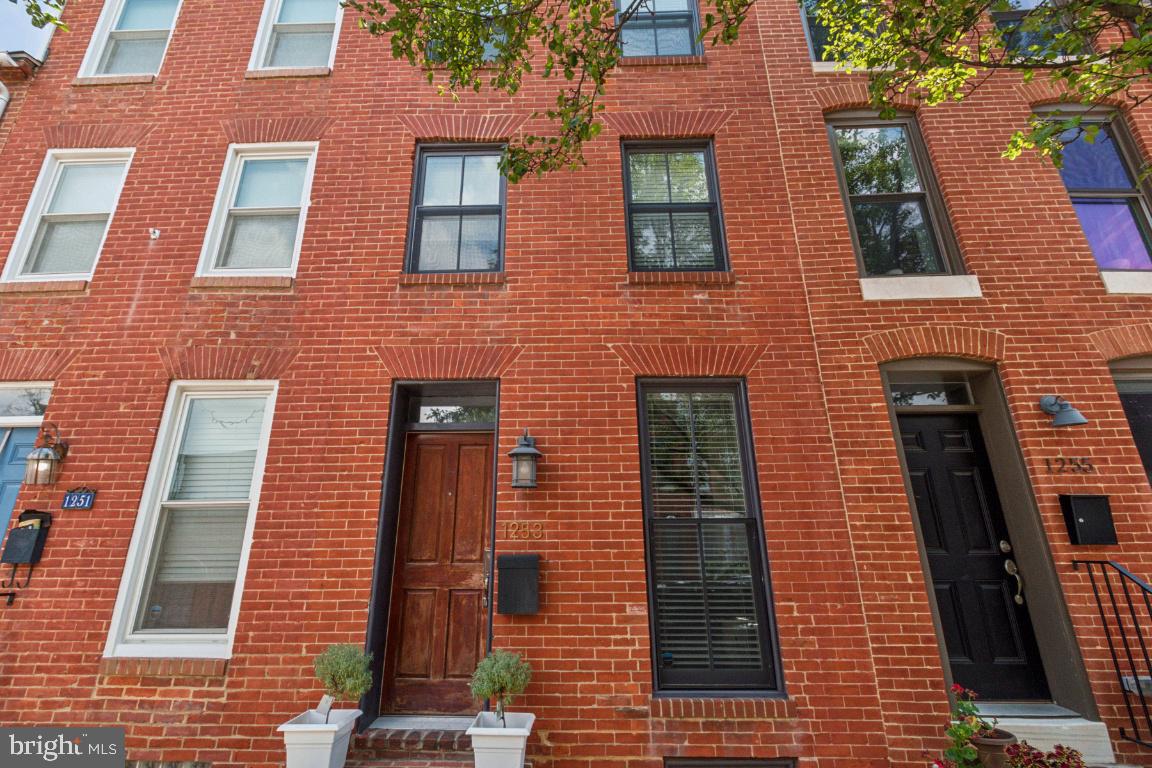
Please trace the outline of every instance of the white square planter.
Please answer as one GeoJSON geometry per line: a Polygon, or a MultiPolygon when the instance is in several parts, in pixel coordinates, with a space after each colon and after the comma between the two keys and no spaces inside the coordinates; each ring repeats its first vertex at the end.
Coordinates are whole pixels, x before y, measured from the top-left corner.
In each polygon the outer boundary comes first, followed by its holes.
{"type": "Polygon", "coordinates": [[[277,727],[283,735],[287,757],[287,768],[343,768],[346,760],[352,730],[358,717],[363,713],[359,710],[331,710],[327,724],[323,715],[312,709],[277,727]]]}
{"type": "Polygon", "coordinates": [[[474,755],[475,768],[523,768],[527,740],[530,734],[536,715],[529,713],[506,713],[507,728],[501,722],[494,712],[480,712],[466,732],[471,737],[474,755]]]}

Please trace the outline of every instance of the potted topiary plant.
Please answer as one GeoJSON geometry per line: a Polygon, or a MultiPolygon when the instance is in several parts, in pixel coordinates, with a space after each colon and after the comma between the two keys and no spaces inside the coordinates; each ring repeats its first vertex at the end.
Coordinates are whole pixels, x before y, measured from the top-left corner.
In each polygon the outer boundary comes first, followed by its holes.
{"type": "Polygon", "coordinates": [[[531,679],[531,667],[519,654],[498,650],[493,652],[478,664],[471,682],[471,692],[478,699],[486,699],[495,703],[495,712],[485,711],[479,713],[467,731],[472,740],[475,768],[523,768],[527,741],[536,715],[529,713],[507,713],[506,706],[514,697],[523,693],[531,679]]]}
{"type": "Polygon", "coordinates": [[[287,756],[287,768],[344,768],[352,729],[362,712],[357,709],[331,709],[334,700],[357,701],[371,687],[370,656],[357,646],[347,644],[329,646],[314,662],[315,672],[326,692],[316,709],[309,710],[278,727],[283,734],[287,756]]]}
{"type": "Polygon", "coordinates": [[[1008,763],[1007,747],[1017,743],[1017,738],[1012,734],[996,727],[996,721],[989,722],[980,717],[975,701],[976,693],[959,685],[953,685],[951,690],[955,697],[950,724],[946,732],[952,743],[944,752],[943,758],[932,761],[935,768],[967,768],[978,765],[984,768],[1006,768],[1008,763]]]}

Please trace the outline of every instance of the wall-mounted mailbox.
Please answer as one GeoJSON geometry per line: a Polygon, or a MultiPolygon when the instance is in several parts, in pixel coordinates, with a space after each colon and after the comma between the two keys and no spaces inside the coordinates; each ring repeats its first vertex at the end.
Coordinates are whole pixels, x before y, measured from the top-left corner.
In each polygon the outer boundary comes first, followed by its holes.
{"type": "Polygon", "coordinates": [[[52,513],[32,510],[26,510],[19,515],[16,527],[9,531],[4,543],[3,551],[0,555],[0,563],[15,565],[33,565],[39,562],[52,520],[52,513]]]}
{"type": "Polygon", "coordinates": [[[511,554],[497,556],[498,580],[497,611],[502,615],[531,615],[539,612],[539,572],[540,556],[536,554],[511,554]]]}
{"type": "Polygon", "coordinates": [[[1118,544],[1108,496],[1102,495],[1084,495],[1060,494],[1059,499],[1071,542],[1076,545],[1111,545],[1118,544]]]}

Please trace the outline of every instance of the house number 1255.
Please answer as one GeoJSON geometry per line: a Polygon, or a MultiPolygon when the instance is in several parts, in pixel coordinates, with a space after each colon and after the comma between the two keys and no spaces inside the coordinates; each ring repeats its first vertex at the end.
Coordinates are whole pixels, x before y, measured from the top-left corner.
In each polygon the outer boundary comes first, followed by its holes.
{"type": "Polygon", "coordinates": [[[519,522],[511,521],[502,523],[502,538],[509,539],[519,539],[523,540],[543,538],[543,524],[540,522],[519,522]]]}
{"type": "Polygon", "coordinates": [[[1095,473],[1096,469],[1090,457],[1067,457],[1059,456],[1054,458],[1045,458],[1045,463],[1048,473],[1078,473],[1082,474],[1095,473]]]}

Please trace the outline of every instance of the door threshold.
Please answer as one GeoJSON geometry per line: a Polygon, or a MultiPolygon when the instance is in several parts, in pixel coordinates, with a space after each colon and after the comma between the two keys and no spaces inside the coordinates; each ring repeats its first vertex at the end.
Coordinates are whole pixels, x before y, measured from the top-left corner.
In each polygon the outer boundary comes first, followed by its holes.
{"type": "Polygon", "coordinates": [[[999,718],[1009,717],[1014,718],[1080,718],[1081,714],[1050,701],[983,701],[977,703],[979,713],[983,716],[999,718]]]}
{"type": "Polygon", "coordinates": [[[393,715],[379,716],[369,727],[369,729],[380,730],[409,731],[438,731],[442,732],[465,731],[473,722],[475,716],[423,715],[417,714],[393,715]]]}

